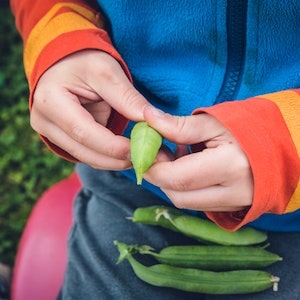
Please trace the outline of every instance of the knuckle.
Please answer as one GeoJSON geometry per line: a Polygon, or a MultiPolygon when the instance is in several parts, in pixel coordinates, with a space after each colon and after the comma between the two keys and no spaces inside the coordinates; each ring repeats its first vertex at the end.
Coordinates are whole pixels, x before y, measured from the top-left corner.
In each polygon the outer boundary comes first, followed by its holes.
{"type": "Polygon", "coordinates": [[[106,146],[106,150],[107,152],[105,154],[111,157],[122,160],[127,160],[129,159],[130,147],[129,140],[126,138],[122,136],[114,136],[113,138],[109,140],[107,145],[106,146]]]}
{"type": "Polygon", "coordinates": [[[111,68],[107,65],[105,64],[101,66],[98,71],[98,75],[104,83],[105,82],[112,84],[110,85],[118,83],[119,81],[118,77],[116,76],[115,72],[112,72],[111,68]]]}
{"type": "Polygon", "coordinates": [[[175,191],[184,192],[189,190],[191,185],[191,182],[188,177],[181,176],[177,177],[177,175],[175,178],[171,178],[170,181],[170,189],[175,191]]]}
{"type": "MultiPolygon", "coordinates": [[[[119,75],[119,66],[117,62],[110,56],[105,53],[102,53],[103,56],[101,60],[96,62],[97,69],[97,73],[101,80],[108,83],[113,84],[119,83],[119,78],[118,73],[119,75]]],[[[95,63],[93,60],[93,65],[90,67],[94,68],[95,67],[95,63]]]]}
{"type": "Polygon", "coordinates": [[[173,136],[170,136],[171,139],[183,144],[187,143],[185,142],[190,139],[191,132],[190,128],[189,130],[188,120],[186,116],[179,116],[174,119],[176,124],[172,124],[172,127],[177,129],[176,130],[169,128],[171,129],[168,134],[170,134],[173,136]]]}
{"type": "Polygon", "coordinates": [[[106,145],[105,153],[102,154],[104,154],[108,156],[108,157],[115,158],[119,158],[120,156],[120,151],[118,147],[113,143],[111,143],[106,145]]]}
{"type": "Polygon", "coordinates": [[[79,143],[83,145],[85,145],[85,144],[88,139],[89,135],[89,131],[84,127],[83,128],[81,124],[77,124],[76,122],[72,122],[67,128],[70,128],[70,134],[74,139],[75,140],[79,143]]]}
{"type": "Polygon", "coordinates": [[[185,132],[186,124],[187,119],[186,118],[185,116],[179,116],[181,117],[176,118],[176,127],[177,131],[181,133],[181,132],[185,132]]]}
{"type": "Polygon", "coordinates": [[[123,91],[121,95],[123,105],[127,107],[133,106],[135,103],[139,103],[141,100],[141,95],[130,85],[126,85],[123,89],[123,91]]]}

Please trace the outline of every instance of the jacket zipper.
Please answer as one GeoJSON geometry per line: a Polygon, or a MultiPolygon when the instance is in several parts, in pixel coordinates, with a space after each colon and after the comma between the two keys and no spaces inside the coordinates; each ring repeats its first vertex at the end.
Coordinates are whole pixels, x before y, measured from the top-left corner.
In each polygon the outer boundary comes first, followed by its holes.
{"type": "Polygon", "coordinates": [[[221,89],[215,103],[220,103],[225,101],[234,100],[239,89],[241,81],[241,76],[243,72],[245,55],[246,39],[247,6],[249,2],[246,0],[227,0],[227,9],[226,13],[227,23],[227,62],[226,69],[221,89]]]}

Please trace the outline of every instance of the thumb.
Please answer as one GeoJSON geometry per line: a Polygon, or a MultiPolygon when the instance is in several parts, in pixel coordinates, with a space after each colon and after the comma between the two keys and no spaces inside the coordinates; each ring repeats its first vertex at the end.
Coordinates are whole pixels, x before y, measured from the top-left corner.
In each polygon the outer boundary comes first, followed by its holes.
{"type": "Polygon", "coordinates": [[[116,112],[130,120],[139,121],[144,120],[143,111],[145,106],[150,106],[150,104],[135,88],[125,75],[121,74],[119,77],[107,82],[103,79],[101,86],[95,86],[95,89],[102,99],[108,103],[116,112]]]}
{"type": "Polygon", "coordinates": [[[187,116],[177,116],[166,113],[154,107],[149,105],[144,108],[144,116],[145,120],[149,125],[155,129],[164,137],[169,140],[178,144],[195,144],[201,142],[207,141],[221,134],[223,126],[213,117],[205,113],[195,115],[187,116]]]}
{"type": "Polygon", "coordinates": [[[143,112],[145,107],[151,105],[135,88],[129,81],[127,82],[122,82],[124,83],[117,88],[119,89],[115,89],[115,94],[107,96],[107,100],[116,111],[127,118],[127,119],[136,121],[140,121],[144,120],[143,112]]]}
{"type": "Polygon", "coordinates": [[[92,72],[88,74],[88,78],[87,81],[90,87],[105,101],[117,112],[130,120],[139,121],[144,120],[143,113],[144,107],[150,104],[143,95],[139,93],[125,73],[118,62],[108,54],[100,53],[102,54],[97,53],[98,60],[95,61],[95,65],[92,69],[92,72]]]}

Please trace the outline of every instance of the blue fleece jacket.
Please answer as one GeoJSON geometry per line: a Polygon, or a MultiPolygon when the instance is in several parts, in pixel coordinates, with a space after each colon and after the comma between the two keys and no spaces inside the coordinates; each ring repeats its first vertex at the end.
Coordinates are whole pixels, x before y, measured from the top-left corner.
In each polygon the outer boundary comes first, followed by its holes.
{"type": "MultiPolygon", "coordinates": [[[[173,1],[169,0],[138,1],[133,0],[97,0],[108,23],[108,29],[114,45],[127,64],[132,75],[136,88],[154,105],[167,112],[177,115],[190,115],[197,107],[207,107],[224,101],[241,100],[258,95],[293,88],[300,87],[300,0],[282,1],[264,0],[234,1],[214,0],[210,1],[190,0],[173,1]]],[[[263,216],[252,224],[262,229],[286,231],[300,230],[300,210],[281,216],[269,215],[263,216]]],[[[157,188],[145,182],[144,186],[168,201],[166,196],[157,188]]],[[[125,175],[135,180],[133,172],[126,170],[125,175]]],[[[132,125],[131,123],[124,134],[128,135],[132,125]]]]}

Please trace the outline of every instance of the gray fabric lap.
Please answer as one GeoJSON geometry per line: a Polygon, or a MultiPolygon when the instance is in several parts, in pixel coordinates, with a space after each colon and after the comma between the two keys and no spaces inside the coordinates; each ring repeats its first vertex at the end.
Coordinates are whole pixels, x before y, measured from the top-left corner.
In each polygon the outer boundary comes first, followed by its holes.
{"type": "MultiPolygon", "coordinates": [[[[195,242],[176,233],[160,228],[134,223],[125,218],[132,216],[134,210],[138,207],[165,203],[134,183],[130,182],[120,174],[115,172],[100,172],[79,164],[78,171],[85,187],[77,197],[74,208],[75,222],[69,238],[69,250],[68,265],[64,284],[59,299],[122,299],[126,300],[145,299],[209,299],[213,300],[246,299],[300,299],[300,279],[296,274],[300,260],[300,233],[282,234],[270,233],[270,249],[284,257],[284,261],[280,262],[269,268],[269,271],[281,277],[279,292],[275,293],[271,290],[266,292],[253,295],[220,296],[204,295],[183,292],[172,289],[154,287],[143,282],[136,277],[128,262],[124,260],[121,264],[116,265],[119,253],[112,241],[117,240],[130,244],[147,244],[158,249],[174,244],[190,244],[195,242]]],[[[145,259],[144,263],[148,263],[145,259]]]]}

